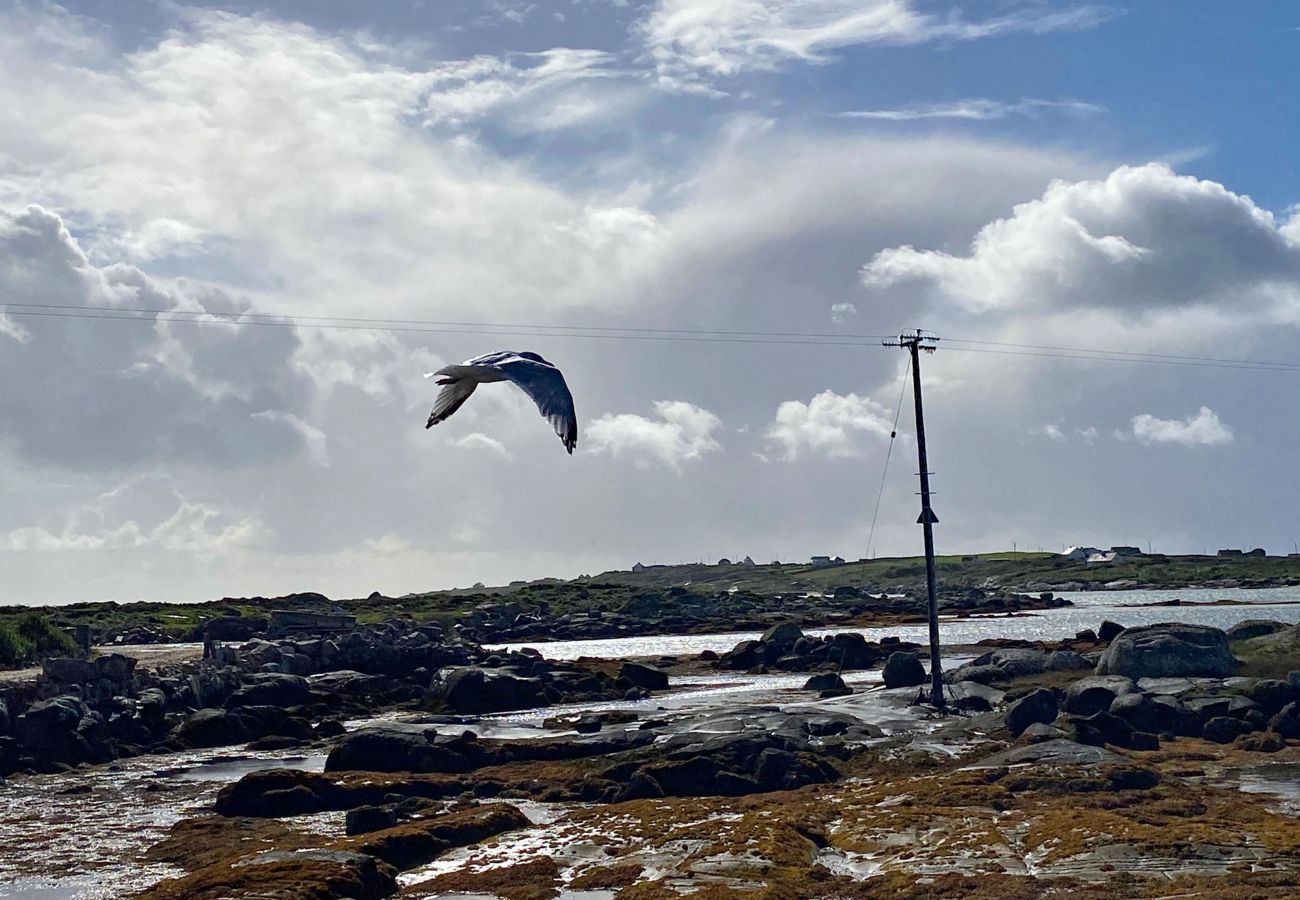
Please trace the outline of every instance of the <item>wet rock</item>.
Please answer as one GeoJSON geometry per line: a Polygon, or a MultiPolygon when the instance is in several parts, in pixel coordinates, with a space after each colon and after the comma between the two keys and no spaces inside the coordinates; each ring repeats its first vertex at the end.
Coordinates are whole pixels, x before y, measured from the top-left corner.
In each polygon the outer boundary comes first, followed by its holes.
{"type": "Polygon", "coordinates": [[[1203,739],[1216,743],[1225,744],[1230,743],[1251,729],[1240,719],[1228,716],[1217,716],[1206,722],[1202,734],[1203,739]]]}
{"type": "Polygon", "coordinates": [[[1174,698],[1153,698],[1138,692],[1131,692],[1117,695],[1108,709],[1110,714],[1124,720],[1135,731],[1159,734],[1167,732],[1182,734],[1188,731],[1186,723],[1190,713],[1174,698]]]}
{"type": "Polygon", "coordinates": [[[397,816],[391,807],[381,806],[363,806],[347,811],[345,818],[345,833],[350,836],[364,834],[377,831],[395,826],[398,822],[397,816]]]}
{"type": "Polygon", "coordinates": [[[498,834],[531,826],[529,819],[515,807],[503,804],[493,804],[429,819],[424,819],[375,832],[361,839],[356,845],[359,850],[403,870],[427,863],[451,849],[479,843],[498,834]]]}
{"type": "Polygon", "coordinates": [[[317,738],[331,738],[340,736],[346,733],[347,729],[342,721],[330,718],[332,719],[324,719],[315,726],[314,733],[317,738]]]}
{"type": "Polygon", "coordinates": [[[926,680],[927,674],[922,664],[915,654],[897,651],[889,655],[883,670],[884,683],[887,688],[910,687],[923,684],[926,680]]]}
{"type": "Polygon", "coordinates": [[[1121,633],[1125,630],[1123,626],[1109,620],[1105,620],[1101,624],[1097,632],[1097,639],[1103,642],[1110,642],[1121,633]]]}
{"type": "Polygon", "coordinates": [[[1064,707],[1068,712],[1078,715],[1087,716],[1102,711],[1107,711],[1117,696],[1137,690],[1132,679],[1121,676],[1091,676],[1074,681],[1066,690],[1064,707]]]}
{"type": "Polygon", "coordinates": [[[1272,679],[1259,679],[1245,689],[1244,694],[1254,702],[1262,712],[1268,715],[1274,715],[1290,703],[1300,699],[1300,691],[1288,681],[1272,679]]]}
{"type": "Polygon", "coordinates": [[[1056,719],[1059,709],[1056,694],[1049,689],[1037,689],[1009,706],[1006,715],[1006,726],[1011,733],[1018,736],[1034,723],[1049,724],[1056,719]]]}
{"type": "Polygon", "coordinates": [[[997,666],[1011,679],[1039,674],[1047,670],[1048,655],[1042,650],[1009,648],[998,650],[975,661],[997,666]]]}
{"type": "Polygon", "coordinates": [[[107,734],[81,729],[82,723],[90,712],[81,701],[72,696],[61,696],[33,704],[14,722],[14,731],[22,747],[29,752],[41,767],[49,763],[72,765],[84,762],[102,762],[113,757],[106,743],[107,734]]]}
{"type": "Polygon", "coordinates": [[[1167,623],[1127,629],[1114,638],[1100,659],[1096,670],[1099,675],[1120,675],[1132,678],[1153,677],[1229,677],[1235,673],[1236,661],[1229,650],[1226,632],[1216,628],[1180,623],[1167,623]]]}
{"type": "Polygon", "coordinates": [[[667,690],[669,686],[669,676],[662,670],[653,666],[634,662],[627,662],[622,665],[619,672],[619,678],[628,681],[634,686],[650,691],[658,691],[667,690]]]}
{"type": "Polygon", "coordinates": [[[200,641],[245,642],[260,634],[264,634],[269,626],[269,620],[261,617],[221,616],[210,620],[202,627],[200,641]]]}

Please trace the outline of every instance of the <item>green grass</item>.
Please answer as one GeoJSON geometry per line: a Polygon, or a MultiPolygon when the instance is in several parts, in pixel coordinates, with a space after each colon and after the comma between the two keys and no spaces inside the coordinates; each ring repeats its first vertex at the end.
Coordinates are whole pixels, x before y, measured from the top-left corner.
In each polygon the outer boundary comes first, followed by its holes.
{"type": "Polygon", "coordinates": [[[0,665],[15,666],[27,664],[45,656],[66,654],[75,650],[75,643],[69,635],[57,627],[45,616],[35,612],[29,611],[11,617],[0,623],[0,665]]]}

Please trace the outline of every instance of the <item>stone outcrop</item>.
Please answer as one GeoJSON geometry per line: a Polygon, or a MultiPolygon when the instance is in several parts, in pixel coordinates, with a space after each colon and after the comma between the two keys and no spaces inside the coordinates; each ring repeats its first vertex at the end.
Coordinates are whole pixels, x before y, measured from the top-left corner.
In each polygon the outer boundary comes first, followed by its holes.
{"type": "Polygon", "coordinates": [[[1156,677],[1229,677],[1236,672],[1236,661],[1230,652],[1226,633],[1219,629],[1205,626],[1176,623],[1167,623],[1126,629],[1113,639],[1098,663],[1096,671],[1100,675],[1118,675],[1133,678],[1156,677]]]}

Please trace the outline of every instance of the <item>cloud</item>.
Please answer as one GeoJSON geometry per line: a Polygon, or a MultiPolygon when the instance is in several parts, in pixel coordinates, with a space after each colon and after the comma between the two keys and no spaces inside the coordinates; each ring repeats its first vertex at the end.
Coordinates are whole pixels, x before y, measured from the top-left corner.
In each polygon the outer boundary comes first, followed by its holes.
{"type": "Polygon", "coordinates": [[[839,395],[828,389],[815,396],[806,404],[799,401],[786,401],[779,405],[773,422],[766,432],[766,437],[782,447],[785,461],[794,461],[805,451],[841,458],[862,455],[857,439],[861,434],[888,438],[892,428],[888,410],[868,397],[860,397],[855,394],[839,395]]]}
{"type": "Polygon", "coordinates": [[[988,99],[965,99],[954,102],[897,108],[840,112],[838,116],[842,118],[894,121],[908,121],[938,119],[952,119],[972,121],[996,121],[1015,116],[1035,118],[1046,112],[1062,112],[1075,115],[1088,115],[1103,112],[1105,108],[1095,104],[1078,101],[1053,101],[1037,99],[1025,99],[1015,102],[1007,102],[988,99]]]}
{"type": "Polygon", "coordinates": [[[208,465],[245,466],[288,455],[304,445],[315,454],[324,441],[301,427],[299,415],[306,411],[310,386],[293,365],[298,343],[292,329],[231,324],[214,327],[167,321],[156,313],[125,312],[138,308],[198,314],[247,312],[248,304],[219,291],[159,281],[126,264],[92,265],[59,216],[37,205],[20,211],[0,210],[0,297],[13,304],[12,321],[23,323],[19,342],[9,344],[0,355],[0,439],[10,441],[20,457],[42,464],[86,470],[133,467],[162,460],[208,465]],[[115,322],[51,317],[76,313],[79,307],[99,315],[116,313],[127,321],[115,322]]]}
{"type": "Polygon", "coordinates": [[[1223,446],[1232,443],[1235,437],[1233,431],[1219,419],[1218,415],[1208,407],[1202,406],[1197,414],[1184,420],[1170,419],[1160,419],[1148,414],[1136,415],[1132,421],[1132,433],[1138,442],[1145,445],[1158,444],[1178,444],[1186,446],[1223,446]]]}
{"type": "Polygon", "coordinates": [[[327,437],[323,431],[305,421],[295,414],[276,410],[264,410],[253,414],[252,418],[285,423],[300,435],[309,457],[314,464],[325,467],[330,465],[327,437]]]}
{"type": "Polygon", "coordinates": [[[603,415],[587,426],[587,443],[592,452],[630,460],[640,469],[658,465],[679,469],[683,463],[699,460],[707,454],[719,452],[723,448],[712,434],[723,425],[720,419],[709,411],[685,401],[656,401],[654,405],[659,421],[633,414],[603,415]]]}
{"type": "Polygon", "coordinates": [[[849,321],[858,314],[858,309],[853,303],[845,302],[841,302],[830,305],[832,323],[837,324],[844,324],[849,321]]]}
{"type": "Polygon", "coordinates": [[[54,530],[38,526],[21,527],[0,536],[0,546],[7,550],[45,552],[149,549],[212,556],[219,556],[250,547],[267,537],[266,528],[254,517],[234,518],[212,503],[194,500],[182,495],[168,479],[154,475],[132,479],[101,495],[92,503],[71,510],[65,515],[62,527],[54,530]]]}
{"type": "Polygon", "coordinates": [[[1033,3],[1001,16],[975,21],[964,20],[955,10],[946,15],[921,12],[915,0],[658,0],[638,28],[663,84],[679,87],[700,83],[700,78],[733,76],[747,70],[772,71],[789,62],[826,63],[831,50],[865,44],[909,45],[937,41],[970,41],[1011,33],[1042,33],[1093,28],[1114,15],[1114,11],[1098,5],[1079,5],[1051,11],[1033,3]]]}
{"type": "Polygon", "coordinates": [[[1138,307],[1190,307],[1236,294],[1239,307],[1259,306],[1271,290],[1282,284],[1294,292],[1300,284],[1300,245],[1248,197],[1233,193],[1216,182],[1178,175],[1161,163],[1137,167],[1121,166],[1104,179],[1053,183],[1039,199],[1017,205],[1010,217],[987,224],[976,236],[966,257],[904,245],[879,252],[863,270],[868,287],[883,288],[913,281],[931,289],[934,295],[967,310],[1080,307],[1124,309],[1138,307]]]}
{"type": "Polygon", "coordinates": [[[449,442],[452,446],[469,450],[484,450],[505,460],[511,460],[512,456],[508,449],[498,440],[482,433],[474,432],[461,437],[454,439],[449,442]]]}

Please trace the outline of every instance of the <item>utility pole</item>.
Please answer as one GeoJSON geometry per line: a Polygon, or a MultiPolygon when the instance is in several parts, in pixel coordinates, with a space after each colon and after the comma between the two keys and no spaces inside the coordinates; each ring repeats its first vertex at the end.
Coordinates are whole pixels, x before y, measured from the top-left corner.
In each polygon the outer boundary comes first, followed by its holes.
{"type": "Polygon", "coordinates": [[[910,352],[914,391],[916,429],[918,452],[921,505],[921,513],[917,521],[923,528],[927,583],[931,689],[931,703],[940,709],[946,705],[940,657],[937,592],[933,531],[932,525],[939,521],[932,509],[923,412],[919,351],[934,352],[939,339],[937,335],[917,329],[913,334],[900,335],[898,339],[883,342],[885,346],[904,348],[910,352]]]}

